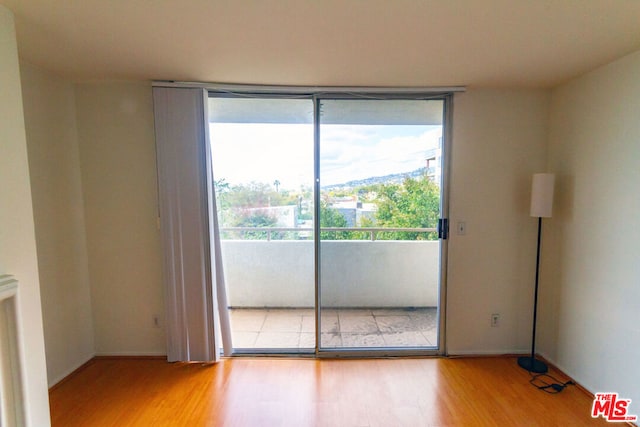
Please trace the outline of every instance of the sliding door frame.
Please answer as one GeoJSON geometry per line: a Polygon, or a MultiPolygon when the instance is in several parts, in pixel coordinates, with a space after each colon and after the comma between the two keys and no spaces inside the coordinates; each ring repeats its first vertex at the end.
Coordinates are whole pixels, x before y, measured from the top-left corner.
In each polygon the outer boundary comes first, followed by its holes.
{"type": "Polygon", "coordinates": [[[446,289],[448,241],[446,237],[439,239],[440,243],[438,314],[438,347],[378,348],[321,348],[321,295],[320,204],[320,104],[322,100],[356,100],[360,99],[377,100],[438,100],[443,102],[442,123],[440,217],[446,219],[449,211],[449,178],[452,129],[453,92],[464,91],[461,87],[438,88],[323,88],[233,85],[211,85],[192,83],[153,83],[158,86],[203,87],[207,89],[209,98],[237,97],[295,99],[309,99],[313,101],[314,153],[314,256],[315,318],[316,342],[314,352],[292,352],[276,349],[270,353],[252,352],[233,353],[234,356],[280,355],[313,356],[320,358],[351,357],[422,356],[431,356],[446,355],[446,289]]]}
{"type": "Polygon", "coordinates": [[[440,219],[448,219],[449,205],[449,181],[451,130],[453,99],[453,93],[407,92],[390,92],[386,93],[372,92],[351,92],[347,93],[333,93],[317,94],[313,96],[314,102],[314,222],[316,313],[316,358],[349,358],[400,356],[437,356],[446,355],[446,290],[448,242],[448,221],[445,221],[447,229],[444,233],[445,237],[439,239],[439,275],[437,320],[438,336],[438,347],[374,347],[370,348],[354,347],[322,348],[321,343],[321,298],[322,288],[321,284],[320,193],[320,103],[324,100],[394,100],[443,101],[442,122],[441,186],[440,197],[440,219]]]}

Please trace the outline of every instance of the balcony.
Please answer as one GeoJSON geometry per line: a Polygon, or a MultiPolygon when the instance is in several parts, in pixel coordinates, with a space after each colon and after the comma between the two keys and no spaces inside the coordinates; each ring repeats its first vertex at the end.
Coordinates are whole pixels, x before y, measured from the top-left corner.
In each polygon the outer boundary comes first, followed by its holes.
{"type": "MultiPolygon", "coordinates": [[[[324,309],[323,314],[323,323],[321,337],[322,346],[326,348],[361,347],[433,347],[437,345],[437,309],[433,307],[421,308],[345,309],[324,309]]],[[[235,348],[252,349],[270,349],[274,348],[311,349],[315,347],[315,335],[314,310],[310,308],[262,309],[235,308],[230,310],[233,342],[235,348]]]]}
{"type": "MultiPolygon", "coordinates": [[[[385,233],[395,232],[434,233],[433,229],[322,228],[323,233],[334,233],[357,232],[359,237],[368,240],[322,240],[320,246],[320,262],[322,322],[322,347],[430,347],[436,345],[439,266],[439,240],[383,240],[385,233]]],[[[222,251],[234,348],[313,348],[315,344],[314,306],[315,302],[315,277],[313,230],[300,228],[223,228],[222,251]],[[253,233],[250,240],[241,238],[247,233],[253,233]]]]}

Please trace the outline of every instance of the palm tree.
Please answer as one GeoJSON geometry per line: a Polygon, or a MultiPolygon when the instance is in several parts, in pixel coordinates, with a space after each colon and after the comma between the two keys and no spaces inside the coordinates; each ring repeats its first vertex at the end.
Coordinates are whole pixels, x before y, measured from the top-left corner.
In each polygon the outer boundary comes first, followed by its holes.
{"type": "Polygon", "coordinates": [[[275,187],[277,194],[279,191],[279,187],[281,183],[278,179],[276,179],[273,184],[275,187]]]}

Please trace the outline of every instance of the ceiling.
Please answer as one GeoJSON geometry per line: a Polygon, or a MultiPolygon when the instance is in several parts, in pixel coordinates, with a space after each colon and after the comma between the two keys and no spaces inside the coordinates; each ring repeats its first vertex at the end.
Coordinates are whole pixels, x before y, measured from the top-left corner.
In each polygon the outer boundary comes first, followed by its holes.
{"type": "Polygon", "coordinates": [[[258,84],[328,86],[449,86],[464,85],[472,87],[552,87],[640,48],[640,0],[174,0],[0,0],[2,4],[14,12],[20,54],[23,60],[76,81],[111,80],[171,80],[258,84]]]}

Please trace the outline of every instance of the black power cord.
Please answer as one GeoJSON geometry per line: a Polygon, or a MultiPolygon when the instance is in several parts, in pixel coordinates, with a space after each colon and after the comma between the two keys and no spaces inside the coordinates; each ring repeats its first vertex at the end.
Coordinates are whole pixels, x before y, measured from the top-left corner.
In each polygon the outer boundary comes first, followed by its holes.
{"type": "Polygon", "coordinates": [[[563,382],[552,376],[548,374],[545,373],[541,374],[533,375],[529,382],[532,385],[538,389],[550,394],[556,394],[561,392],[569,385],[575,385],[575,383],[570,380],[566,382],[563,382]]]}

